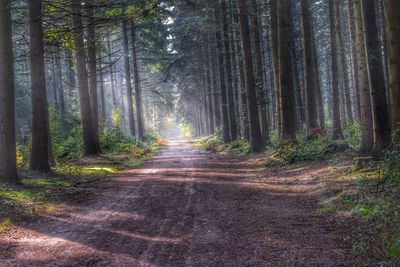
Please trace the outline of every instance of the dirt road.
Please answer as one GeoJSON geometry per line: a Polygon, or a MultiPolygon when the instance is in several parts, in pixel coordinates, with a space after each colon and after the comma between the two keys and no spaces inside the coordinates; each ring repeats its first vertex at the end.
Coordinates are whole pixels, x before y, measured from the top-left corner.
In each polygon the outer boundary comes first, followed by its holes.
{"type": "Polygon", "coordinates": [[[323,219],[315,215],[312,200],[302,196],[301,186],[294,190],[288,189],[287,185],[301,183],[297,173],[276,176],[270,175],[263,178],[256,174],[252,161],[244,161],[232,156],[215,155],[197,150],[184,141],[174,141],[157,156],[141,167],[126,172],[101,186],[102,193],[83,205],[76,205],[64,211],[47,216],[34,223],[17,227],[0,238],[0,266],[350,266],[354,265],[347,249],[341,246],[342,233],[323,219]]]}

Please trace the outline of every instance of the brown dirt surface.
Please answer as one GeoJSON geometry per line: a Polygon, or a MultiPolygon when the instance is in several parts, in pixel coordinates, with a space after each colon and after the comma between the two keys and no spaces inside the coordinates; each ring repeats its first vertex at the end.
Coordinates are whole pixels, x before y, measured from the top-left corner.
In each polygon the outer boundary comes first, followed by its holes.
{"type": "Polygon", "coordinates": [[[100,183],[96,195],[85,202],[76,203],[63,210],[42,217],[37,221],[16,226],[0,236],[0,266],[235,266],[366,266],[354,258],[343,240],[349,235],[343,227],[339,227],[330,219],[316,213],[317,194],[313,194],[319,178],[327,168],[326,164],[312,165],[308,168],[286,169],[268,172],[261,168],[256,157],[248,158],[225,155],[217,155],[195,149],[189,141],[172,141],[169,145],[141,167],[135,168],[118,175],[110,181],[100,183]]]}

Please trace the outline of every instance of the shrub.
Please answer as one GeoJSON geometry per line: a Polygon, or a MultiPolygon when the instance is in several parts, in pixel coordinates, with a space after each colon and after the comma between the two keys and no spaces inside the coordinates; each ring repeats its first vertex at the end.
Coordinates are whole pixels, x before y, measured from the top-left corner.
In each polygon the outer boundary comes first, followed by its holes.
{"type": "Polygon", "coordinates": [[[17,168],[21,169],[25,169],[28,168],[30,157],[30,145],[28,144],[25,145],[17,144],[16,149],[16,160],[17,168]]]}
{"type": "Polygon", "coordinates": [[[223,143],[224,143],[220,132],[218,132],[214,134],[203,138],[200,141],[200,147],[206,150],[214,152],[218,152],[219,150],[219,146],[223,145],[223,143]]]}
{"type": "Polygon", "coordinates": [[[360,123],[351,123],[349,122],[345,124],[343,128],[343,132],[345,139],[346,142],[353,151],[358,151],[360,148],[361,132],[361,127],[360,123]]]}
{"type": "Polygon", "coordinates": [[[381,167],[385,172],[384,177],[385,181],[395,185],[400,185],[400,151],[399,149],[395,149],[393,150],[387,151],[384,156],[384,160],[381,167]]]}
{"type": "Polygon", "coordinates": [[[296,144],[290,144],[282,145],[274,149],[270,150],[266,160],[266,166],[279,166],[296,163],[296,162],[311,161],[324,159],[327,154],[331,152],[329,145],[329,138],[325,135],[321,135],[316,137],[302,141],[296,144]]]}
{"type": "Polygon", "coordinates": [[[160,134],[158,132],[154,131],[149,131],[151,132],[146,132],[144,136],[144,142],[148,144],[153,144],[157,142],[157,141],[161,139],[160,134]]]}
{"type": "Polygon", "coordinates": [[[127,152],[134,146],[140,146],[139,142],[134,138],[125,136],[119,128],[115,127],[111,130],[107,130],[107,128],[100,136],[100,140],[101,148],[103,153],[120,153],[127,152]]]}
{"type": "Polygon", "coordinates": [[[63,160],[61,161],[70,160],[76,160],[83,156],[83,148],[82,131],[81,126],[77,125],[70,132],[67,138],[63,140],[56,138],[53,140],[54,154],[57,160],[63,160]]]}
{"type": "Polygon", "coordinates": [[[223,150],[228,153],[235,154],[249,154],[252,152],[250,144],[247,140],[243,139],[238,139],[240,140],[236,140],[230,143],[225,145],[223,150]]]}

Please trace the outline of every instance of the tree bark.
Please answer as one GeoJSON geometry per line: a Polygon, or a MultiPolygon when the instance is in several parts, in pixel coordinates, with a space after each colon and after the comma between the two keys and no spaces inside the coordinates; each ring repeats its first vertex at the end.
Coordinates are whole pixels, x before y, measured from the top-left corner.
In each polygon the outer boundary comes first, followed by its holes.
{"type": "Polygon", "coordinates": [[[240,31],[241,35],[242,51],[244,59],[245,82],[246,86],[247,106],[249,116],[250,134],[250,141],[251,147],[253,152],[261,152],[264,146],[261,135],[259,115],[257,102],[256,91],[256,84],[254,78],[254,72],[252,52],[251,45],[251,36],[249,24],[249,17],[247,9],[247,1],[239,1],[239,11],[240,31]]]}
{"type": "Polygon", "coordinates": [[[226,71],[225,70],[226,76],[226,81],[227,99],[229,119],[229,127],[231,139],[232,141],[237,139],[238,134],[237,131],[237,123],[235,110],[234,91],[232,81],[233,80],[232,73],[231,55],[232,53],[230,45],[229,22],[229,14],[227,4],[226,5],[227,0],[221,1],[222,17],[222,28],[224,36],[225,61],[226,71]]]}
{"type": "Polygon", "coordinates": [[[143,110],[142,99],[142,91],[140,77],[140,72],[138,62],[137,50],[136,39],[136,31],[135,24],[132,20],[131,22],[131,26],[132,50],[133,70],[134,74],[135,94],[136,105],[137,123],[138,136],[140,140],[144,141],[144,135],[145,131],[144,124],[143,110]]]}
{"type": "Polygon", "coordinates": [[[225,143],[232,141],[230,133],[229,122],[229,117],[227,97],[226,78],[226,71],[227,73],[226,66],[224,60],[224,45],[222,31],[221,23],[223,14],[221,9],[220,11],[215,11],[218,12],[215,17],[216,19],[216,39],[217,47],[216,51],[218,56],[219,74],[220,86],[220,90],[222,117],[222,125],[223,139],[225,143]]]}
{"type": "Polygon", "coordinates": [[[96,31],[95,24],[93,0],[87,0],[85,5],[88,18],[87,27],[87,55],[88,59],[87,62],[88,76],[89,90],[90,102],[92,113],[92,118],[94,130],[94,135],[96,146],[100,149],[99,138],[99,121],[98,117],[97,82],[97,68],[96,45],[96,31]]]}
{"type": "Polygon", "coordinates": [[[400,1],[396,0],[385,0],[386,27],[387,31],[388,45],[389,67],[389,89],[391,101],[391,111],[392,125],[394,136],[393,141],[395,145],[400,144],[400,12],[399,14],[400,6],[400,1]]]}
{"type": "Polygon", "coordinates": [[[128,123],[129,133],[133,136],[137,135],[136,134],[136,129],[134,116],[133,103],[131,75],[130,61],[129,54],[129,50],[128,27],[128,21],[124,19],[122,23],[123,42],[125,73],[126,93],[127,97],[128,113],[128,123]]]}
{"type": "Polygon", "coordinates": [[[343,36],[342,26],[343,22],[342,16],[340,9],[341,9],[340,4],[337,4],[336,10],[337,18],[338,18],[337,23],[337,31],[339,40],[340,52],[339,51],[340,59],[340,66],[341,76],[343,80],[343,89],[345,108],[345,112],[347,120],[351,122],[353,121],[353,115],[351,99],[349,85],[350,87],[350,82],[348,68],[345,51],[345,44],[343,36]]]}
{"type": "Polygon", "coordinates": [[[28,0],[29,18],[30,40],[31,77],[32,103],[32,140],[31,163],[31,168],[37,171],[46,172],[50,172],[49,157],[49,121],[47,95],[45,75],[44,54],[43,29],[42,24],[42,0],[28,0]]]}
{"type": "Polygon", "coordinates": [[[312,63],[313,57],[312,53],[316,53],[312,49],[312,41],[311,28],[310,24],[311,22],[309,12],[309,0],[301,0],[301,9],[303,29],[304,41],[304,73],[306,101],[306,114],[308,129],[311,130],[318,128],[317,118],[316,93],[314,85],[314,78],[316,74],[312,63]]]}
{"type": "Polygon", "coordinates": [[[212,54],[211,43],[212,41],[211,36],[208,36],[207,41],[207,58],[206,63],[208,82],[207,80],[208,86],[208,95],[209,103],[208,110],[209,120],[210,126],[209,124],[211,134],[215,134],[215,121],[214,94],[215,90],[214,81],[214,74],[212,70],[212,54]]]}
{"type": "Polygon", "coordinates": [[[289,0],[280,0],[278,3],[278,27],[279,49],[279,74],[281,113],[281,118],[282,124],[281,128],[282,132],[281,141],[283,143],[292,143],[296,142],[296,110],[295,95],[293,77],[292,57],[290,52],[291,42],[291,23],[290,18],[291,16],[289,0]]]}
{"type": "Polygon", "coordinates": [[[331,82],[332,86],[332,109],[333,131],[333,139],[335,140],[339,139],[343,139],[343,135],[342,131],[340,110],[339,91],[338,82],[339,78],[338,71],[338,64],[337,37],[338,33],[337,29],[338,25],[337,19],[335,15],[335,11],[338,3],[337,0],[329,0],[329,14],[330,22],[331,40],[330,45],[331,43],[331,68],[332,78],[331,82]]]}
{"type": "Polygon", "coordinates": [[[255,63],[256,71],[256,76],[255,74],[256,80],[257,96],[260,120],[260,124],[261,134],[262,140],[265,144],[269,142],[269,129],[267,113],[266,99],[266,95],[264,87],[263,76],[263,64],[262,60],[263,58],[261,46],[261,38],[259,16],[257,7],[258,5],[257,0],[252,0],[252,7],[253,5],[252,12],[252,25],[254,40],[255,63]]]}
{"type": "Polygon", "coordinates": [[[352,71],[353,83],[355,99],[354,104],[355,114],[357,119],[360,120],[361,117],[360,112],[361,114],[360,103],[360,89],[358,77],[358,62],[356,42],[356,22],[354,6],[354,0],[350,1],[348,1],[348,9],[349,25],[350,39],[351,51],[352,67],[352,71]]]}
{"type": "Polygon", "coordinates": [[[358,76],[356,77],[358,81],[360,93],[360,122],[362,131],[361,138],[360,149],[360,153],[364,154],[368,154],[372,153],[374,136],[373,131],[373,125],[371,105],[370,87],[369,86],[368,74],[367,61],[365,47],[364,28],[362,19],[361,6],[361,0],[354,0],[354,6],[356,33],[355,39],[356,43],[357,69],[358,76]]]}
{"type": "Polygon", "coordinates": [[[0,0],[0,181],[11,183],[18,183],[18,178],[16,166],[15,113],[15,97],[14,74],[14,61],[12,45],[11,10],[10,3],[12,1],[4,0],[0,0]]]}
{"type": "MultiPolygon", "coordinates": [[[[105,96],[105,92],[104,79],[104,75],[103,64],[101,61],[99,64],[100,69],[99,73],[100,83],[100,92],[101,108],[101,112],[102,116],[101,120],[103,124],[102,127],[104,127],[104,125],[106,118],[107,114],[105,96]]],[[[100,52],[100,58],[102,57],[100,52]]]]}
{"type": "MultiPolygon", "coordinates": [[[[65,105],[64,89],[63,84],[63,75],[61,63],[61,60],[58,54],[55,57],[55,62],[57,77],[58,99],[60,111],[61,116],[64,117],[66,112],[65,105]]],[[[56,50],[59,52],[59,49],[56,50]]]]}
{"type": "Polygon", "coordinates": [[[88,77],[88,73],[85,60],[86,59],[85,50],[84,38],[83,33],[83,28],[81,8],[81,1],[77,0],[71,0],[72,9],[73,15],[73,36],[75,45],[76,61],[77,70],[78,76],[78,81],[80,101],[81,114],[83,135],[84,149],[85,155],[95,155],[100,153],[100,148],[96,140],[94,124],[92,115],[92,111],[89,92],[88,77]]]}
{"type": "Polygon", "coordinates": [[[281,105],[280,87],[279,74],[279,48],[278,25],[278,0],[270,0],[270,14],[271,14],[270,18],[272,46],[272,59],[274,71],[274,79],[275,95],[276,117],[276,122],[279,134],[281,135],[282,129],[282,125],[281,112],[282,114],[281,105]]]}
{"type": "Polygon", "coordinates": [[[361,2],[364,27],[365,44],[367,56],[369,80],[371,97],[373,119],[374,131],[374,146],[373,150],[375,155],[378,155],[381,151],[389,146],[391,142],[391,129],[388,105],[386,95],[385,79],[381,51],[381,43],[379,39],[378,28],[376,20],[375,1],[373,0],[364,0],[361,2]]]}
{"type": "Polygon", "coordinates": [[[117,109],[118,108],[116,96],[115,83],[114,64],[112,56],[113,51],[112,53],[111,41],[108,35],[107,40],[108,56],[109,64],[110,80],[110,84],[112,97],[113,109],[117,109]]]}

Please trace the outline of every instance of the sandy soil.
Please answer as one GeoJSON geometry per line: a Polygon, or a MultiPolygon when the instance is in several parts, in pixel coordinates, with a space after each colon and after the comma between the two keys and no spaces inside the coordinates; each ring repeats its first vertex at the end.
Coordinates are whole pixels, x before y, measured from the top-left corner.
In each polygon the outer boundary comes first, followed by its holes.
{"type": "Polygon", "coordinates": [[[15,227],[0,237],[0,266],[357,266],[362,264],[354,261],[348,248],[343,245],[346,233],[326,218],[315,215],[316,201],[309,193],[323,167],[294,170],[284,170],[260,175],[260,170],[254,159],[241,159],[237,157],[210,154],[193,148],[188,141],[174,141],[157,156],[142,166],[119,175],[109,182],[102,183],[97,190],[102,193],[83,203],[74,205],[65,210],[46,216],[33,223],[15,227]]]}

